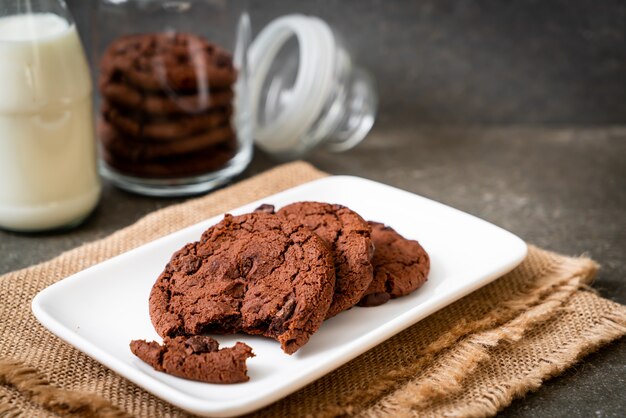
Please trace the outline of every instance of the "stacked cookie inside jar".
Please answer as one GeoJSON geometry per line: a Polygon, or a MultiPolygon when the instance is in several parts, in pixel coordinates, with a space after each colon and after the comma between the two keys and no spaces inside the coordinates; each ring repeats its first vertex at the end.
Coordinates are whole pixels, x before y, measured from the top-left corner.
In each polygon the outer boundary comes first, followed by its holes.
{"type": "Polygon", "coordinates": [[[101,143],[101,153],[106,164],[121,173],[131,176],[149,178],[178,178],[192,176],[220,169],[237,153],[236,133],[232,123],[234,87],[237,77],[231,54],[213,43],[192,34],[163,32],[128,36],[117,39],[109,45],[101,60],[99,87],[102,99],[98,132],[101,143]]]}

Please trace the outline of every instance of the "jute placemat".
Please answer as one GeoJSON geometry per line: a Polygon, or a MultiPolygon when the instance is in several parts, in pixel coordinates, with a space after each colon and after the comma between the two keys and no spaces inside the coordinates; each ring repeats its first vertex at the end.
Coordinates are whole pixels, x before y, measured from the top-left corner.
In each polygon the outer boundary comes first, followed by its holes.
{"type": "MultiPolygon", "coordinates": [[[[588,259],[567,257],[532,247],[526,260],[512,272],[426,319],[289,397],[258,412],[258,416],[325,416],[350,415],[375,416],[489,416],[507,406],[513,399],[539,387],[543,381],[561,372],[586,354],[626,333],[626,307],[599,297],[586,286],[596,273],[596,264],[588,259]]],[[[152,213],[136,223],[105,238],[69,251],[50,261],[0,277],[0,416],[52,417],[57,416],[145,417],[186,416],[184,412],[156,398],[59,340],[40,326],[30,311],[30,302],[36,293],[64,277],[166,234],[246,203],[326,175],[305,163],[292,163],[277,168],[212,194],[152,213]]]]}

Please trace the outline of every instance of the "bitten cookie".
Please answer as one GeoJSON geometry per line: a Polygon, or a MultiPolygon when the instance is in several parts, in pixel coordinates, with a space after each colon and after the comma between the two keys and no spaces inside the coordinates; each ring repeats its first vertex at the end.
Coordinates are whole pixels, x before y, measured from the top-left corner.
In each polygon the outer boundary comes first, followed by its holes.
{"type": "Polygon", "coordinates": [[[244,343],[238,342],[232,347],[219,349],[219,343],[211,337],[205,336],[184,337],[180,336],[172,338],[165,338],[163,345],[153,342],[147,342],[143,340],[135,340],[130,343],[130,349],[135,355],[155,369],[172,375],[202,382],[227,384],[244,382],[248,381],[246,360],[254,355],[251,348],[244,343]]]}
{"type": "Polygon", "coordinates": [[[200,241],[188,244],[174,254],[152,289],[149,301],[151,321],[160,336],[195,335],[206,333],[231,333],[240,332],[263,335],[278,340],[284,352],[292,354],[307,342],[312,334],[317,331],[325,317],[331,302],[335,281],[332,256],[320,238],[303,225],[275,215],[263,213],[253,213],[238,216],[226,215],[221,222],[205,231],[200,241]]]}
{"type": "Polygon", "coordinates": [[[284,207],[278,211],[277,215],[286,217],[292,221],[305,225],[317,234],[325,243],[333,253],[336,276],[336,283],[331,306],[326,318],[334,316],[343,311],[352,307],[362,298],[373,279],[373,270],[371,262],[374,249],[370,237],[370,226],[357,213],[341,205],[315,202],[297,202],[284,207]]]}
{"type": "Polygon", "coordinates": [[[426,282],[430,267],[429,255],[417,241],[406,239],[390,227],[380,223],[369,221],[372,231],[372,238],[375,248],[374,256],[372,262],[374,269],[374,278],[358,306],[377,306],[385,303],[391,298],[395,298],[407,295],[420,287],[426,282]]]}
{"type": "Polygon", "coordinates": [[[237,76],[230,53],[200,37],[185,33],[164,33],[158,33],[124,36],[111,43],[103,55],[101,62],[101,77],[112,82],[125,82],[143,90],[166,91],[196,91],[204,85],[213,88],[230,87],[235,81],[237,76]]]}

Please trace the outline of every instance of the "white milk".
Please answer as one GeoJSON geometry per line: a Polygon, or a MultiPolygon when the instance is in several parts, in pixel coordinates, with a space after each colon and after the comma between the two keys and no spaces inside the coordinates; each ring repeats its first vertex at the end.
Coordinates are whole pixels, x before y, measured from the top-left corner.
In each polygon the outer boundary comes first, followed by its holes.
{"type": "Polygon", "coordinates": [[[91,82],[87,62],[74,25],[70,25],[62,18],[53,14],[12,15],[0,19],[0,228],[19,230],[41,230],[64,226],[81,220],[96,206],[100,193],[100,185],[96,168],[96,155],[92,115],[91,82]]]}

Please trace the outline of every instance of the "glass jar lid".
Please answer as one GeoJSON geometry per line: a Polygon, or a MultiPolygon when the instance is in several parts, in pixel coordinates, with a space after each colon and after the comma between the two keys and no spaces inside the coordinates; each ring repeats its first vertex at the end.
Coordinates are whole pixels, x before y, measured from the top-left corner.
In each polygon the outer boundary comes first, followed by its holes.
{"type": "Polygon", "coordinates": [[[373,125],[377,107],[377,97],[372,79],[363,69],[355,66],[339,35],[324,21],[316,17],[294,14],[278,18],[265,27],[252,43],[247,56],[250,72],[249,76],[248,97],[256,144],[265,151],[281,159],[297,158],[319,145],[331,151],[344,151],[358,144],[366,135],[373,125]]]}

